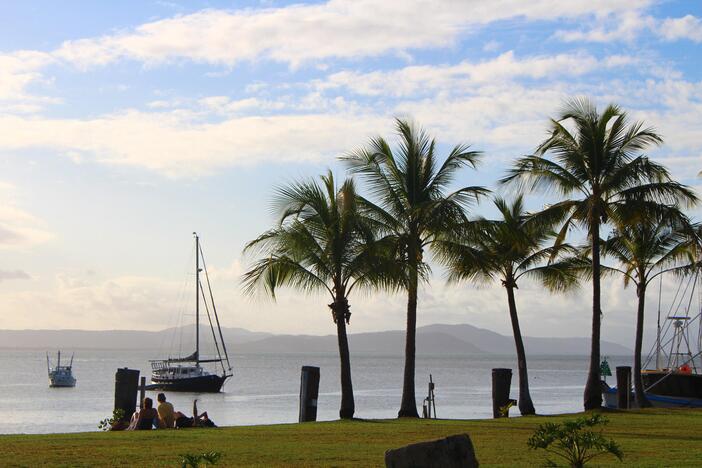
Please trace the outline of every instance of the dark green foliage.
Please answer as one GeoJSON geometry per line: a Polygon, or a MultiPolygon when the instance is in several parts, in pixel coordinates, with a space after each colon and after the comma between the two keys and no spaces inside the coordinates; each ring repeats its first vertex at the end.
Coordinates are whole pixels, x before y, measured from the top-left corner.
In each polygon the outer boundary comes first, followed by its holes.
{"type": "Polygon", "coordinates": [[[120,408],[113,410],[112,418],[106,418],[100,421],[98,425],[99,430],[108,431],[113,427],[113,425],[117,422],[121,421],[124,417],[124,410],[120,408]]]}
{"type": "Polygon", "coordinates": [[[638,302],[634,354],[634,370],[633,374],[636,398],[639,407],[650,407],[650,403],[646,397],[641,374],[645,303],[647,287],[657,276],[667,273],[682,275],[689,273],[695,266],[695,257],[698,237],[694,234],[698,228],[691,224],[686,216],[675,207],[650,202],[634,201],[620,207],[614,213],[612,220],[615,230],[607,240],[602,242],[602,254],[613,259],[619,264],[615,267],[602,267],[609,272],[618,272],[623,276],[625,287],[631,283],[635,285],[638,302]]]}
{"type": "MultiPolygon", "coordinates": [[[[583,417],[560,423],[541,423],[526,444],[532,449],[544,449],[549,453],[565,460],[570,467],[580,468],[597,456],[608,454],[614,455],[619,461],[623,460],[623,452],[616,442],[603,436],[602,431],[597,431],[590,429],[599,426],[606,425],[609,421],[598,413],[588,417],[583,417]]],[[[558,466],[553,461],[548,460],[549,466],[558,466]]]]}
{"type": "Polygon", "coordinates": [[[463,223],[457,230],[443,235],[433,244],[438,260],[447,266],[450,281],[500,280],[507,293],[508,310],[512,325],[519,367],[519,410],[524,415],[536,414],[529,390],[526,356],[518,318],[515,294],[519,280],[523,277],[529,277],[538,281],[551,290],[565,290],[576,285],[578,277],[571,258],[562,259],[563,253],[570,257],[576,250],[564,243],[554,246],[549,243],[556,235],[553,229],[556,222],[551,216],[533,215],[525,211],[523,196],[520,194],[510,203],[498,197],[493,201],[500,214],[500,218],[495,220],[480,219],[463,223]]]}
{"type": "Polygon", "coordinates": [[[279,219],[277,225],[249,243],[244,250],[259,253],[262,257],[244,274],[244,291],[250,294],[261,290],[274,298],[278,288],[288,286],[303,292],[325,292],[329,294],[333,322],[336,324],[341,366],[341,379],[342,399],[340,411],[340,418],[352,418],[355,410],[351,378],[350,361],[346,327],[350,322],[351,313],[348,298],[352,291],[359,288],[393,288],[400,283],[401,271],[392,253],[393,243],[384,238],[377,238],[377,222],[359,200],[352,179],[347,179],[340,187],[336,186],[332,173],[328,172],[319,182],[307,181],[291,184],[278,190],[275,206],[279,219]]]}
{"type": "Polygon", "coordinates": [[[377,221],[377,227],[393,242],[396,255],[402,266],[404,281],[401,285],[408,293],[407,312],[407,327],[402,400],[398,417],[418,417],[416,406],[414,377],[417,300],[418,282],[426,280],[429,270],[424,254],[425,250],[440,235],[466,220],[465,209],[489,191],[483,187],[471,186],[449,192],[459,170],[465,167],[475,167],[482,155],[465,145],[456,145],[442,163],[436,155],[436,142],[422,129],[409,121],[396,119],[398,141],[395,149],[382,137],[373,138],[366,147],[357,150],[343,157],[352,172],[361,176],[370,194],[370,198],[362,200],[363,205],[377,221]]]}
{"type": "Polygon", "coordinates": [[[186,454],[178,455],[182,458],[181,465],[182,468],[196,468],[216,465],[223,455],[219,452],[212,451],[199,454],[186,454]]]}
{"type": "Polygon", "coordinates": [[[584,394],[584,406],[586,410],[599,408],[602,402],[599,369],[600,359],[601,305],[600,280],[600,230],[616,213],[617,209],[634,201],[673,204],[693,204],[698,199],[692,190],[673,180],[665,167],[649,159],[643,152],[662,143],[662,138],[653,128],[647,127],[641,122],[630,122],[626,113],[618,106],[610,104],[600,114],[593,102],[585,98],[577,98],[568,101],[559,116],[550,122],[550,135],[537,149],[536,153],[518,159],[501,183],[517,183],[523,190],[543,189],[559,195],[560,200],[546,208],[543,213],[560,222],[561,226],[556,242],[562,242],[572,227],[579,226],[587,232],[590,243],[592,286],[592,335],[589,372],[584,394]]]}
{"type": "Polygon", "coordinates": [[[320,178],[321,184],[311,180],[291,184],[278,189],[274,207],[279,219],[277,225],[246,245],[245,252],[263,253],[263,258],[255,262],[252,267],[244,276],[244,291],[249,294],[259,291],[267,293],[274,298],[278,288],[288,286],[303,292],[327,291],[333,300],[338,292],[347,295],[355,288],[391,285],[391,272],[384,272],[392,267],[383,261],[385,244],[382,239],[376,239],[376,222],[363,208],[357,196],[354,182],[350,179],[345,180],[341,186],[337,188],[332,172],[320,178]]]}

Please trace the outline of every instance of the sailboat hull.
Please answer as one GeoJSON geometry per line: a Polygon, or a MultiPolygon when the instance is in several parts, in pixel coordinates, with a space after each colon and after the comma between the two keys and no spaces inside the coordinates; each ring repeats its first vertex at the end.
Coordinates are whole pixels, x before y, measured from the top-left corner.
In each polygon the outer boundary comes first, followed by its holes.
{"type": "Polygon", "coordinates": [[[168,391],[206,393],[219,393],[227,377],[216,375],[203,375],[188,378],[166,379],[161,379],[156,377],[152,377],[152,384],[150,388],[168,391]]]}

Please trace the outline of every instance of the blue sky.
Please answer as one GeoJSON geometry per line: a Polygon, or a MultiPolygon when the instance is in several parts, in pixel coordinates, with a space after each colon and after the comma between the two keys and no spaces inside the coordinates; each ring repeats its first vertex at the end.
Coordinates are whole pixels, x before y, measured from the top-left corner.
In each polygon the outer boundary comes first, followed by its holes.
{"type": "MultiPolygon", "coordinates": [[[[242,246],[273,222],[268,203],[275,187],[289,180],[321,174],[328,166],[342,174],[337,157],[379,133],[391,137],[393,116],[412,117],[435,135],[443,152],[462,141],[486,153],[480,170],[463,172],[456,184],[494,185],[514,157],[531,152],[544,137],[547,120],[567,96],[588,95],[600,105],[614,101],[662,132],[667,144],[649,152],[683,182],[699,188],[697,173],[702,167],[702,3],[697,1],[597,0],[564,2],[555,0],[435,2],[412,0],[401,2],[94,2],[13,2],[3,7],[0,35],[0,328],[159,329],[173,324],[174,310],[183,309],[180,296],[194,229],[201,233],[226,325],[279,332],[324,333],[333,331],[324,298],[284,294],[278,304],[241,298],[237,281],[248,260],[241,258],[242,246]]],[[[439,270],[420,298],[420,323],[466,322],[508,333],[504,293],[500,287],[446,286],[439,270]]],[[[526,283],[518,296],[528,335],[583,335],[588,323],[587,290],[553,298],[526,283]]],[[[375,293],[355,300],[353,332],[404,327],[403,299],[375,293]]],[[[633,294],[611,280],[605,296],[605,338],[630,342],[633,294]]],[[[546,199],[533,193],[528,205],[537,209],[546,199]]],[[[474,212],[490,215],[488,202],[474,212]]]]}

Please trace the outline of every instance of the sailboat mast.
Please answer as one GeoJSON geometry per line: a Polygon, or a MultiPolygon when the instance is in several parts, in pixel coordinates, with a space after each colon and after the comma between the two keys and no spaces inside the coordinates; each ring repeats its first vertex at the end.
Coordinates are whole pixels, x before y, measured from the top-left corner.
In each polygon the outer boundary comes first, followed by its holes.
{"type": "Polygon", "coordinates": [[[196,360],[196,365],[199,365],[199,291],[200,287],[199,276],[200,269],[199,268],[199,239],[198,235],[194,232],[195,240],[195,261],[196,279],[195,283],[196,295],[196,320],[195,324],[196,344],[196,350],[195,354],[196,360]]]}
{"type": "Polygon", "coordinates": [[[662,369],[661,362],[661,326],[660,322],[661,310],[662,283],[662,275],[661,273],[659,283],[659,296],[658,301],[657,324],[656,349],[656,369],[662,369]]]}

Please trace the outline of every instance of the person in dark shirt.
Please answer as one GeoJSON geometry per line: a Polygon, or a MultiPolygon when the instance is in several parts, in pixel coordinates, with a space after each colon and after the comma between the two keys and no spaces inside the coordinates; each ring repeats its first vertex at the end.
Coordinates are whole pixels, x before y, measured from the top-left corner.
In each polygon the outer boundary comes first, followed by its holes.
{"type": "Polygon", "coordinates": [[[197,405],[197,399],[195,399],[193,403],[193,417],[191,418],[179,411],[175,412],[175,424],[176,428],[206,427],[217,427],[211,419],[210,420],[206,411],[201,414],[198,414],[197,405]]]}
{"type": "Polygon", "coordinates": [[[153,406],[152,398],[146,397],[143,402],[143,406],[138,416],[135,429],[138,430],[150,430],[154,427],[162,427],[162,423],[160,419],[157,411],[153,406]]]}

